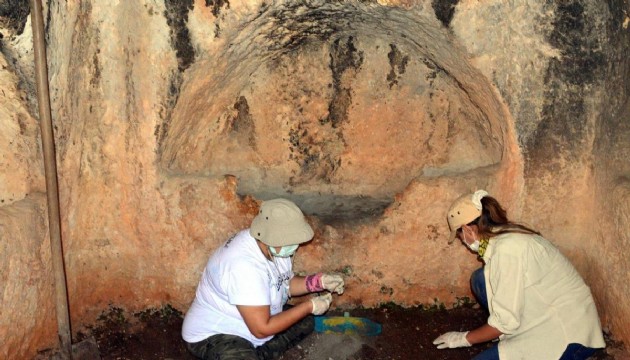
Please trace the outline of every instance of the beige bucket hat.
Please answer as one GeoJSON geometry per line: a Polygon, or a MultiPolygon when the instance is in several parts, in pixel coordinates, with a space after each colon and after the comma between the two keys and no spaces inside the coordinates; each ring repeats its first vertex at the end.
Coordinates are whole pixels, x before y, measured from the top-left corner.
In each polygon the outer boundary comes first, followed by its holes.
{"type": "Polygon", "coordinates": [[[489,194],[484,190],[477,190],[476,192],[464,195],[455,200],[449,209],[447,215],[447,219],[451,232],[447,243],[451,245],[455,238],[458,229],[474,220],[482,214],[482,208],[481,199],[489,194]]]}
{"type": "Polygon", "coordinates": [[[267,245],[276,247],[283,246],[300,244],[313,238],[314,233],[311,227],[306,221],[304,215],[297,205],[286,199],[279,198],[277,199],[269,200],[262,203],[259,213],[253,220],[250,229],[250,235],[267,245]]]}

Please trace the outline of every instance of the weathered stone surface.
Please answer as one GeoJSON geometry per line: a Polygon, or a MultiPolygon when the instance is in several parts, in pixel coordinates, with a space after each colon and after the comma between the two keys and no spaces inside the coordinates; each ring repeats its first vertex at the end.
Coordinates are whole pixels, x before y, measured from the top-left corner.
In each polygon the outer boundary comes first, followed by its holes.
{"type": "MultiPolygon", "coordinates": [[[[542,231],[568,255],[593,289],[604,324],[617,339],[629,342],[628,263],[623,256],[628,245],[630,131],[628,124],[630,5],[627,0],[551,2],[446,0],[357,2],[295,1],[127,1],[85,0],[77,2],[53,1],[46,10],[50,85],[58,160],[63,235],[73,331],[79,330],[113,305],[132,312],[168,303],[185,312],[191,300],[201,271],[210,253],[234,232],[249,225],[261,200],[277,196],[291,197],[303,207],[316,231],[315,239],[298,250],[297,271],[336,270],[347,274],[347,291],[333,302],[334,307],[371,306],[390,301],[406,306],[439,302],[451,306],[470,294],[467,277],[480,263],[460,245],[447,246],[444,214],[451,201],[463,192],[485,187],[507,207],[510,215],[542,231]]],[[[56,343],[45,223],[44,181],[35,119],[30,25],[18,6],[0,24],[2,54],[0,116],[0,208],[3,303],[19,297],[20,303],[0,315],[1,355],[17,353],[26,356],[56,343]],[[27,309],[31,318],[17,322],[12,314],[27,309]],[[15,229],[16,239],[6,237],[5,227],[15,229]]]]}
{"type": "Polygon", "coordinates": [[[497,88],[515,120],[515,127],[519,142],[523,147],[534,135],[534,131],[541,121],[543,104],[546,100],[544,83],[549,62],[562,56],[561,50],[554,47],[546,40],[546,34],[550,31],[553,14],[552,5],[545,2],[530,0],[511,2],[493,0],[484,2],[472,1],[459,1],[450,26],[472,57],[472,61],[497,88]]]}
{"type": "Polygon", "coordinates": [[[312,272],[322,267],[345,274],[348,292],[334,299],[336,306],[348,307],[359,306],[377,306],[382,303],[393,302],[406,306],[419,305],[432,305],[437,301],[451,307],[461,298],[472,296],[466,284],[471,272],[480,266],[467,249],[459,244],[447,245],[448,230],[443,227],[443,198],[455,198],[472,188],[484,188],[494,191],[498,188],[497,182],[485,171],[475,171],[462,178],[439,178],[413,181],[402,194],[398,196],[378,221],[370,221],[359,224],[340,224],[335,226],[320,224],[313,241],[300,248],[296,256],[296,267],[312,272]],[[413,221],[409,219],[422,219],[422,221],[413,221]]]}
{"type": "Polygon", "coordinates": [[[0,350],[0,358],[7,359],[32,358],[35,350],[57,346],[54,288],[54,279],[52,275],[50,255],[50,244],[48,240],[46,224],[46,198],[40,194],[28,196],[29,198],[0,207],[0,265],[0,299],[3,305],[0,317],[0,336],[3,340],[0,350]]]}
{"type": "Polygon", "coordinates": [[[618,339],[627,339],[630,335],[630,331],[625,320],[630,318],[630,310],[620,299],[625,298],[630,291],[630,265],[628,261],[627,250],[630,246],[630,235],[628,231],[628,225],[630,221],[630,181],[619,179],[618,183],[612,188],[610,194],[602,196],[609,202],[610,208],[606,214],[611,217],[601,222],[602,227],[598,229],[597,243],[592,245],[593,251],[599,254],[593,261],[591,268],[593,272],[589,277],[600,304],[604,308],[603,315],[603,323],[608,325],[618,339]],[[616,284],[611,288],[609,284],[616,284]]]}
{"type": "Polygon", "coordinates": [[[369,215],[378,215],[414,178],[450,175],[501,163],[509,141],[499,120],[503,115],[487,85],[485,97],[479,96],[472,87],[485,81],[467,62],[466,57],[432,17],[403,10],[353,5],[329,4],[317,7],[291,4],[262,12],[226,44],[221,56],[202,56],[187,74],[183,91],[161,140],[162,163],[169,172],[215,177],[230,173],[239,179],[239,194],[249,194],[264,199],[280,196],[290,196],[308,213],[328,219],[360,218],[369,215]]]}
{"type": "MultiPolygon", "coordinates": [[[[0,349],[0,358],[30,358],[37,349],[56,346],[56,327],[54,295],[54,279],[51,275],[50,248],[47,233],[46,204],[44,174],[39,139],[39,126],[29,110],[26,88],[16,75],[20,70],[7,60],[4,55],[0,55],[0,298],[3,308],[0,312],[0,336],[3,340],[0,349]]],[[[20,27],[17,23],[9,21],[10,25],[20,27]]],[[[18,32],[23,33],[22,27],[18,32]]]]}
{"type": "Polygon", "coordinates": [[[40,151],[39,138],[39,125],[29,112],[25,104],[26,94],[18,88],[18,79],[8,68],[8,63],[4,57],[0,55],[0,170],[0,207],[8,205],[21,200],[28,196],[30,192],[44,191],[42,156],[40,151]]]}
{"type": "Polygon", "coordinates": [[[0,23],[5,31],[19,35],[24,31],[27,18],[29,16],[30,10],[28,2],[20,1],[6,1],[0,4],[0,23]]]}
{"type": "MultiPolygon", "coordinates": [[[[630,32],[626,32],[614,40],[619,42],[613,58],[617,61],[609,67],[608,77],[612,79],[627,79],[610,85],[612,93],[618,95],[608,97],[608,102],[602,106],[602,118],[607,120],[599,122],[594,149],[594,168],[595,178],[593,190],[596,201],[590,220],[595,222],[595,236],[590,241],[591,254],[595,254],[589,265],[589,275],[591,286],[603,311],[603,323],[608,325],[617,339],[630,339],[630,328],[626,322],[630,317],[630,309],[623,300],[630,292],[630,263],[627,256],[630,245],[630,184],[629,176],[630,170],[630,103],[627,96],[630,92],[630,85],[627,80],[630,73],[630,59],[622,54],[630,52],[630,32]],[[624,100],[625,104],[618,106],[619,102],[624,100]]],[[[615,26],[623,26],[623,21],[616,21],[615,26]]],[[[630,21],[626,16],[626,25],[630,21]]]]}

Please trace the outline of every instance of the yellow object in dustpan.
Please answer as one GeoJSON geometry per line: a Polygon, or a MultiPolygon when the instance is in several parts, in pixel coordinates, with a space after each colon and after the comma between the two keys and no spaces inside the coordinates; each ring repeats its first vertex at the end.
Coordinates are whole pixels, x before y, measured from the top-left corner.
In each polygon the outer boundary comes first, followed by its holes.
{"type": "Polygon", "coordinates": [[[370,336],[374,336],[380,334],[382,329],[381,325],[367,318],[355,317],[350,317],[348,313],[345,313],[344,316],[315,316],[315,331],[322,333],[331,334],[359,335],[370,336]]]}

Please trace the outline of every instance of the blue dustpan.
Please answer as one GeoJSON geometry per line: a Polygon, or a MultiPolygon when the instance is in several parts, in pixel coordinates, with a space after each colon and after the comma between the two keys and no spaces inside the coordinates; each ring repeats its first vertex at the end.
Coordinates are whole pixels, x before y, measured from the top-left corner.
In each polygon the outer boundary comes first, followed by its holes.
{"type": "Polygon", "coordinates": [[[375,336],[380,334],[382,330],[381,324],[375,322],[366,318],[356,317],[350,317],[348,313],[345,313],[344,316],[315,316],[315,331],[320,333],[333,334],[358,335],[371,336],[375,336]]]}

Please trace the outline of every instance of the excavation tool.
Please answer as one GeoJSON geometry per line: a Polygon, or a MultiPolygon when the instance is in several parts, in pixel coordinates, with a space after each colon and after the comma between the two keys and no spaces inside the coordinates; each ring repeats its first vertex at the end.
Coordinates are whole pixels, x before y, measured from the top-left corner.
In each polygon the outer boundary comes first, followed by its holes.
{"type": "Polygon", "coordinates": [[[31,18],[33,33],[33,47],[40,124],[44,161],[48,210],[48,219],[52,264],[55,281],[55,296],[59,344],[59,353],[52,358],[66,360],[99,360],[100,356],[95,339],[84,340],[76,344],[71,344],[71,334],[68,304],[66,280],[61,233],[59,197],[57,178],[57,170],[49,90],[44,24],[41,5],[41,0],[30,0],[31,18]]]}

